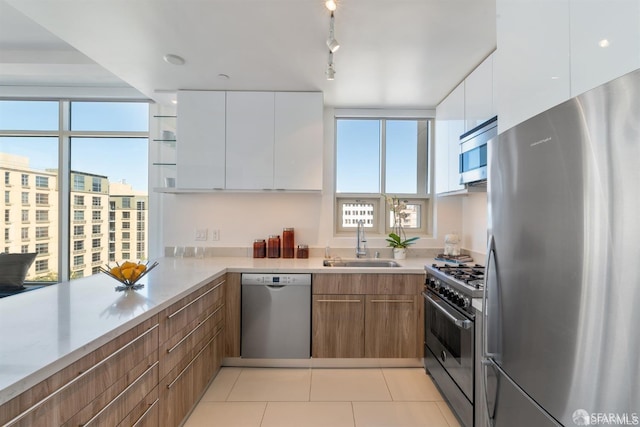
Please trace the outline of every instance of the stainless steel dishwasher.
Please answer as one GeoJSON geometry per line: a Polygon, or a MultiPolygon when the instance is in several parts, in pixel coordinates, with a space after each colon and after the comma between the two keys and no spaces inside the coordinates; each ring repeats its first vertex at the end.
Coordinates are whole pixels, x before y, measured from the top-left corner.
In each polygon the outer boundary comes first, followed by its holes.
{"type": "Polygon", "coordinates": [[[241,275],[242,322],[241,327],[241,358],[310,358],[311,314],[311,274],[288,274],[250,273],[241,275]]]}

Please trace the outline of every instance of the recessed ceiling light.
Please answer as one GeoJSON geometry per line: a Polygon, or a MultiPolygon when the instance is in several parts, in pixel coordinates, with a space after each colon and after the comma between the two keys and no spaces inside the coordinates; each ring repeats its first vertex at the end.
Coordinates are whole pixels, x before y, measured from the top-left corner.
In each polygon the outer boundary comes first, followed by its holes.
{"type": "Polygon", "coordinates": [[[600,47],[605,48],[609,46],[610,44],[610,43],[607,39],[604,39],[600,40],[599,43],[598,43],[600,47]]]}
{"type": "Polygon", "coordinates": [[[335,0],[328,0],[325,2],[325,6],[328,10],[332,11],[335,11],[337,7],[337,4],[335,0]]]}
{"type": "Polygon", "coordinates": [[[229,80],[230,78],[230,76],[226,74],[222,73],[220,73],[217,75],[218,79],[223,80],[229,80]]]}
{"type": "Polygon", "coordinates": [[[186,63],[185,62],[184,58],[174,54],[165,54],[163,58],[165,62],[175,65],[183,65],[186,63]]]}
{"type": "Polygon", "coordinates": [[[171,103],[176,104],[179,102],[175,99],[173,99],[172,98],[171,103]]]}

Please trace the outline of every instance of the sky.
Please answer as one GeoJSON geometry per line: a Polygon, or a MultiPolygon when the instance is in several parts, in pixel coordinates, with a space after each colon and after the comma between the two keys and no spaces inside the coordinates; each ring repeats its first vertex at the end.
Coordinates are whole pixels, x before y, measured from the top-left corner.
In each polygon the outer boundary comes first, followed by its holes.
{"type": "MultiPolygon", "coordinates": [[[[132,185],[135,190],[148,191],[148,139],[126,138],[91,138],[77,137],[71,139],[71,170],[107,176],[110,182],[119,182],[123,180],[132,185]]],[[[78,102],[72,103],[71,120],[72,131],[148,131],[148,103],[110,103],[78,102]]],[[[25,130],[46,131],[58,129],[58,103],[49,101],[18,102],[10,101],[0,101],[0,130],[25,130]]],[[[58,168],[58,139],[53,137],[1,137],[0,142],[0,152],[22,155],[29,158],[30,167],[36,169],[58,168]]]]}
{"type": "MultiPolygon", "coordinates": [[[[380,143],[381,133],[379,120],[355,119],[339,119],[337,123],[337,148],[336,163],[337,173],[336,186],[337,192],[346,193],[378,193],[382,191],[380,183],[380,170],[381,154],[380,143]]],[[[416,162],[417,140],[417,124],[415,120],[387,120],[386,137],[386,179],[384,192],[388,194],[417,193],[417,166],[416,162]]]]}

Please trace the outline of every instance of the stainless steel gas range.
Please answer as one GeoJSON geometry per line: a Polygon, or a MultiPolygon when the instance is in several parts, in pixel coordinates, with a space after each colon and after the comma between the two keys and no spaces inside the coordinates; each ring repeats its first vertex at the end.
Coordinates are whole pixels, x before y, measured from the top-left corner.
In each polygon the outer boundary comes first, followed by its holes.
{"type": "Polygon", "coordinates": [[[473,427],[475,338],[475,317],[472,306],[472,299],[482,297],[484,278],[484,267],[480,265],[433,265],[425,266],[426,274],[425,288],[423,295],[425,302],[425,367],[436,383],[465,427],[473,427]]]}

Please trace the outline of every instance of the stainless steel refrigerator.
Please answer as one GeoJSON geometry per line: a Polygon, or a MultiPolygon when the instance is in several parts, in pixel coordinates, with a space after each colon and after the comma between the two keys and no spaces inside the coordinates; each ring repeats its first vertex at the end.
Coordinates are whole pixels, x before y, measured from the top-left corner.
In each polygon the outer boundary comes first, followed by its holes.
{"type": "Polygon", "coordinates": [[[638,425],[640,414],[640,70],[631,73],[567,101],[508,130],[489,142],[489,232],[484,315],[485,335],[483,366],[487,412],[491,426],[526,427],[593,425],[638,425]]]}

